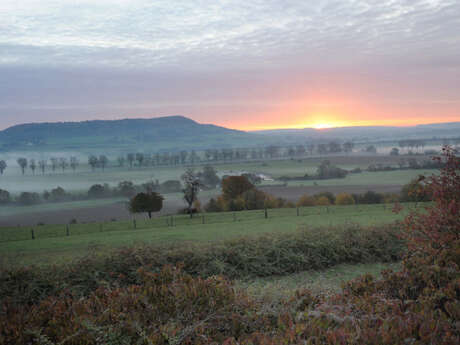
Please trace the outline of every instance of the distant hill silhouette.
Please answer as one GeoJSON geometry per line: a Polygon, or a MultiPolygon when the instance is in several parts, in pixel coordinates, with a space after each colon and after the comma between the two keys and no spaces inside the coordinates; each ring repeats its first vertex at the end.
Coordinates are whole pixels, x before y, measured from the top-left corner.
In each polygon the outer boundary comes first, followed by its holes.
{"type": "Polygon", "coordinates": [[[336,140],[341,141],[352,140],[356,142],[379,141],[394,141],[403,139],[420,138],[428,139],[433,138],[460,137],[460,122],[432,124],[407,127],[371,126],[342,127],[318,130],[313,128],[268,130],[248,132],[230,129],[210,124],[201,124],[183,116],[168,116],[164,117],[145,119],[102,120],[77,122],[35,123],[23,124],[10,127],[0,132],[0,151],[74,151],[103,153],[116,152],[155,152],[159,151],[200,150],[210,148],[241,147],[252,147],[262,145],[289,145],[297,143],[304,144],[311,141],[320,140],[336,140]]]}
{"type": "Polygon", "coordinates": [[[162,150],[197,149],[211,147],[224,147],[254,139],[257,135],[208,124],[201,124],[183,116],[168,116],[164,117],[145,119],[100,120],[77,122],[35,123],[23,124],[10,127],[0,132],[0,144],[4,151],[32,147],[40,150],[63,149],[79,149],[114,148],[130,150],[137,149],[162,150]]]}

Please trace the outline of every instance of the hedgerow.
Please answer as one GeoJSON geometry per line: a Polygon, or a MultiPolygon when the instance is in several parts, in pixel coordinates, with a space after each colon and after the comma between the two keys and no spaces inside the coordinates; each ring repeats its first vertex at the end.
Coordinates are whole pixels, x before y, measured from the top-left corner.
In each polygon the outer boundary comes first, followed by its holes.
{"type": "Polygon", "coordinates": [[[21,303],[33,304],[47,296],[57,294],[63,291],[71,291],[81,296],[87,295],[102,285],[109,286],[123,286],[139,283],[138,268],[142,266],[152,272],[160,272],[164,265],[181,265],[184,272],[205,278],[216,275],[223,275],[231,279],[239,279],[288,274],[308,270],[318,270],[342,263],[386,262],[400,260],[405,250],[404,242],[399,238],[401,226],[395,225],[366,228],[350,225],[345,227],[314,229],[301,229],[295,233],[285,234],[268,234],[264,236],[250,237],[205,245],[171,246],[167,247],[153,246],[145,246],[129,247],[118,250],[105,257],[100,257],[96,254],[67,265],[56,267],[25,267],[0,270],[0,299],[9,299],[21,303]]]}

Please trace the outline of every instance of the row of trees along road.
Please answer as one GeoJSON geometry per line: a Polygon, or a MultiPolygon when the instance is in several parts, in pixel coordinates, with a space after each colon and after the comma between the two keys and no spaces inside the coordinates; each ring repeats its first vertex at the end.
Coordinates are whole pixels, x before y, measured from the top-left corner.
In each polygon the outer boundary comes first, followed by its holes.
{"type": "MultiPolygon", "coordinates": [[[[344,142],[333,141],[326,143],[283,146],[272,145],[258,148],[238,148],[208,149],[198,153],[194,151],[167,152],[151,154],[138,152],[119,156],[112,162],[106,154],[90,155],[87,162],[93,172],[98,168],[103,171],[109,166],[126,167],[173,166],[190,164],[240,161],[289,158],[301,158],[310,155],[322,155],[344,153],[351,153],[355,147],[354,143],[350,141],[344,142]]],[[[54,157],[38,160],[21,157],[16,160],[24,175],[28,167],[34,175],[37,169],[43,174],[50,169],[54,173],[58,168],[64,172],[70,167],[74,172],[79,165],[78,157],[72,156],[70,157],[54,157]]],[[[423,148],[426,144],[424,140],[402,140],[397,143],[401,149],[415,149],[423,148]]],[[[378,149],[373,145],[369,145],[363,148],[364,152],[375,154],[378,149]]],[[[0,160],[0,175],[7,167],[5,160],[0,160]]],[[[394,147],[389,155],[399,155],[399,150],[394,147]]],[[[460,143],[460,139],[453,139],[449,141],[460,143]]]]}
{"type": "MultiPolygon", "coordinates": [[[[262,148],[242,148],[208,149],[199,154],[195,151],[188,152],[184,150],[179,152],[172,153],[168,152],[152,154],[140,153],[130,153],[116,158],[115,165],[119,167],[127,166],[131,167],[166,166],[172,166],[189,164],[193,164],[201,162],[211,162],[251,160],[303,157],[307,155],[319,154],[338,153],[344,152],[348,153],[352,151],[354,147],[353,142],[346,142],[342,144],[335,142],[316,145],[314,144],[290,146],[286,147],[272,145],[262,148]]],[[[79,159],[74,156],[70,157],[52,157],[49,159],[42,159],[38,160],[21,157],[17,159],[17,163],[24,175],[29,168],[34,175],[38,169],[43,175],[49,168],[53,172],[60,168],[64,173],[69,167],[74,171],[79,167],[79,159]]],[[[110,165],[111,162],[106,154],[88,156],[88,164],[94,172],[98,168],[103,170],[110,165]]],[[[0,163],[0,174],[8,167],[6,163],[3,159],[0,163]]]]}
{"type": "MultiPolygon", "coordinates": [[[[48,160],[46,159],[41,159],[37,160],[32,158],[33,159],[28,159],[23,157],[17,158],[17,163],[20,168],[23,175],[25,174],[27,169],[30,169],[33,175],[38,171],[45,175],[46,170],[51,169],[54,173],[58,168],[64,173],[69,167],[75,172],[79,165],[79,159],[74,156],[68,158],[64,157],[53,157],[48,160]]],[[[6,162],[2,160],[0,163],[0,172],[2,175],[7,166],[6,162]]]]}

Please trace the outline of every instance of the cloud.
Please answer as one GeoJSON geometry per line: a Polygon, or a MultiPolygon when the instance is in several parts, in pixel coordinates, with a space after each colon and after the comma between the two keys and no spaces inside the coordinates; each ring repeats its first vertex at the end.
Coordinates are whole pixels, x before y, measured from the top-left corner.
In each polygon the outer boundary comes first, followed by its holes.
{"type": "Polygon", "coordinates": [[[8,124],[18,118],[11,115],[21,113],[23,118],[29,113],[48,119],[71,109],[73,116],[87,117],[93,114],[122,113],[130,109],[139,114],[177,113],[192,109],[194,114],[206,113],[209,120],[217,108],[223,115],[239,109],[245,117],[249,109],[276,108],[294,102],[320,105],[325,103],[350,104],[361,95],[374,105],[402,104],[401,99],[418,100],[434,104],[450,104],[458,108],[458,82],[460,75],[460,2],[453,0],[384,0],[380,1],[336,0],[303,1],[291,0],[195,0],[97,0],[72,1],[52,0],[1,0],[0,5],[0,76],[9,82],[0,84],[0,122],[9,117],[8,124]]]}
{"type": "Polygon", "coordinates": [[[2,54],[4,63],[15,61],[19,64],[77,65],[140,66],[149,67],[167,64],[183,64],[188,62],[213,61],[218,58],[238,64],[248,60],[255,62],[261,58],[272,63],[299,58],[315,61],[332,54],[343,59],[357,58],[366,59],[395,52],[407,52],[427,49],[428,45],[445,48],[459,41],[459,23],[460,5],[455,1],[429,1],[423,0],[401,1],[339,1],[333,0],[312,2],[286,1],[223,1],[201,0],[197,1],[177,0],[173,2],[164,0],[152,1],[7,1],[0,4],[0,44],[8,49],[2,54]]]}

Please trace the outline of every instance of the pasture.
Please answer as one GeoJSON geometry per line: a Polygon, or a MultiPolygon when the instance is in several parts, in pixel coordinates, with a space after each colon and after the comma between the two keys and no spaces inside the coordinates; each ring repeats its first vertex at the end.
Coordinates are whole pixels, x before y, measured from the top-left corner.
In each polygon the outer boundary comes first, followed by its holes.
{"type": "Polygon", "coordinates": [[[15,265],[64,263],[92,252],[103,254],[114,248],[140,244],[163,245],[167,244],[216,242],[234,238],[260,235],[267,233],[291,233],[302,228],[308,229],[341,225],[356,224],[369,226],[389,223],[401,219],[415,204],[405,204],[405,211],[399,214],[393,213],[390,205],[370,205],[315,207],[299,208],[299,216],[295,208],[269,209],[267,220],[263,210],[200,214],[191,219],[187,215],[166,216],[158,217],[151,220],[137,220],[135,226],[133,221],[125,221],[83,224],[62,225],[47,225],[31,227],[10,227],[0,228],[0,250],[4,266],[15,265]]]}

